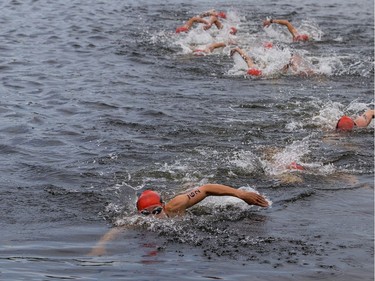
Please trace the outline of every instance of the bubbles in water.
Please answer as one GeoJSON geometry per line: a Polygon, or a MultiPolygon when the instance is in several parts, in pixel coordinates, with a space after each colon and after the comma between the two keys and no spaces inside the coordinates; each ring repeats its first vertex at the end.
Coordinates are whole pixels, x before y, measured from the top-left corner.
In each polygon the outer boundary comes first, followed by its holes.
{"type": "Polygon", "coordinates": [[[228,163],[232,166],[235,171],[235,173],[248,174],[253,174],[257,173],[262,169],[261,164],[258,157],[251,152],[251,151],[242,150],[237,152],[236,152],[228,159],[228,163]]]}

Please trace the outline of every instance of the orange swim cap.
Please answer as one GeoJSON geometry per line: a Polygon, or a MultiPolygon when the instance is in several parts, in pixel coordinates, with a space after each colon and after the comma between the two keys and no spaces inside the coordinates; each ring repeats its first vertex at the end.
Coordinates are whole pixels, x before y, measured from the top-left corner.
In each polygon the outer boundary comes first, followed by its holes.
{"type": "Polygon", "coordinates": [[[146,190],[140,195],[137,201],[137,207],[138,211],[140,211],[148,207],[156,205],[162,206],[162,200],[160,196],[157,192],[150,190],[146,190]]]}
{"type": "Polygon", "coordinates": [[[193,51],[194,55],[198,56],[202,56],[206,55],[206,54],[205,50],[201,49],[196,49],[193,51]]]}
{"type": "Polygon", "coordinates": [[[226,12],[220,12],[216,15],[221,18],[226,19],[227,17],[225,13],[226,12]]]}
{"type": "Polygon", "coordinates": [[[248,68],[247,74],[253,76],[260,76],[262,75],[262,71],[256,68],[250,68],[249,70],[248,68]]]}
{"type": "Polygon", "coordinates": [[[184,26],[182,26],[177,28],[176,29],[176,33],[187,32],[188,30],[188,28],[184,26]]]}
{"type": "Polygon", "coordinates": [[[309,36],[305,34],[299,34],[301,35],[296,35],[298,36],[294,37],[293,41],[307,41],[309,40],[309,36]]]}
{"type": "Polygon", "coordinates": [[[355,124],[353,120],[350,117],[346,116],[342,116],[338,121],[336,126],[336,130],[346,131],[350,131],[354,128],[355,124]]]}
{"type": "Polygon", "coordinates": [[[295,162],[293,162],[286,168],[290,169],[303,170],[305,170],[305,168],[301,165],[295,162]]]}
{"type": "Polygon", "coordinates": [[[236,35],[237,31],[237,28],[233,27],[232,28],[231,26],[230,31],[229,33],[233,35],[236,35]]]}
{"type": "Polygon", "coordinates": [[[263,45],[263,47],[269,49],[273,48],[273,43],[271,42],[264,42],[263,45]]]}

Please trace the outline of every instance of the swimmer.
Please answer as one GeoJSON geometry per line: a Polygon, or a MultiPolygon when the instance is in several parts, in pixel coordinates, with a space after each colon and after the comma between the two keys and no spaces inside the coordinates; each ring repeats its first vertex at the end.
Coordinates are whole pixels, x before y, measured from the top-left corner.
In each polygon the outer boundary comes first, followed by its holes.
{"type": "Polygon", "coordinates": [[[362,127],[363,128],[368,126],[371,122],[374,117],[374,110],[368,110],[359,116],[354,119],[346,115],[341,117],[338,121],[336,125],[336,130],[339,131],[352,131],[354,128],[358,127],[358,128],[362,127]]]}
{"type": "Polygon", "coordinates": [[[187,209],[193,206],[209,196],[232,196],[241,199],[249,205],[255,205],[263,207],[268,207],[269,205],[266,199],[261,195],[255,192],[246,191],[219,184],[207,184],[194,189],[187,193],[179,195],[175,197],[166,203],[163,202],[160,196],[157,192],[149,190],[144,191],[139,197],[137,203],[137,209],[140,214],[146,216],[152,215],[154,217],[159,218],[172,217],[184,215],[187,209]]]}
{"type": "MultiPolygon", "coordinates": [[[[268,201],[261,195],[255,192],[247,191],[230,187],[225,185],[217,184],[206,184],[185,193],[178,195],[165,204],[160,195],[156,191],[148,190],[144,191],[139,197],[136,204],[137,209],[139,214],[143,216],[157,218],[168,218],[182,216],[186,213],[186,209],[190,208],[203,200],[209,196],[232,196],[241,199],[249,205],[254,205],[262,207],[268,207],[269,205],[268,201]]],[[[120,227],[110,229],[106,234],[105,233],[96,245],[88,255],[101,255],[105,254],[105,244],[111,240],[124,229],[120,227]]]]}
{"type": "MultiPolygon", "coordinates": [[[[290,71],[294,74],[298,75],[307,76],[311,75],[315,73],[308,61],[307,61],[297,54],[293,54],[290,59],[288,64],[283,67],[282,70],[284,72],[290,71]]],[[[239,53],[246,63],[248,67],[248,69],[247,74],[253,76],[261,76],[262,72],[257,66],[254,62],[252,58],[243,50],[238,47],[236,47],[231,51],[231,55],[232,57],[235,52],[239,53]]]]}
{"type": "Polygon", "coordinates": [[[272,23],[276,23],[282,25],[287,26],[288,29],[291,34],[292,34],[294,43],[295,42],[298,41],[307,41],[311,38],[306,34],[299,34],[299,33],[295,27],[287,20],[270,19],[268,20],[263,21],[263,26],[266,27],[270,26],[272,23]]]}

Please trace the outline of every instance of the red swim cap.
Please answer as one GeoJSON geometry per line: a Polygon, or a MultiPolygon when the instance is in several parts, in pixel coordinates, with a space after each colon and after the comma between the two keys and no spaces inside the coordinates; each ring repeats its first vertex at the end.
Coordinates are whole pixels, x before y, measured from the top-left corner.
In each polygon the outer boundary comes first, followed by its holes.
{"type": "Polygon", "coordinates": [[[176,33],[187,32],[188,30],[188,28],[184,26],[182,26],[177,28],[176,29],[176,33]]]}
{"type": "Polygon", "coordinates": [[[303,170],[305,170],[305,168],[301,165],[295,162],[293,162],[286,168],[290,169],[303,170]]]}
{"type": "Polygon", "coordinates": [[[161,206],[162,206],[162,200],[160,196],[157,192],[150,190],[146,190],[140,195],[137,201],[137,207],[138,211],[140,211],[148,207],[156,205],[161,206]]]}
{"type": "Polygon", "coordinates": [[[347,116],[342,116],[338,121],[336,126],[336,130],[346,131],[350,131],[354,128],[355,124],[353,120],[349,117],[347,116]]]}
{"type": "Polygon", "coordinates": [[[250,68],[249,70],[248,68],[247,74],[249,75],[256,76],[260,76],[262,75],[262,71],[256,68],[250,68]]]}
{"type": "Polygon", "coordinates": [[[309,40],[309,36],[305,34],[299,34],[301,35],[296,35],[298,36],[294,37],[293,41],[307,41],[309,40]]]}
{"type": "Polygon", "coordinates": [[[271,42],[264,42],[263,45],[264,48],[271,49],[273,47],[273,43],[271,42]]]}
{"type": "Polygon", "coordinates": [[[206,54],[205,50],[201,49],[196,49],[193,51],[194,55],[199,56],[204,56],[206,54]]]}
{"type": "Polygon", "coordinates": [[[235,27],[231,27],[230,30],[230,34],[235,35],[237,33],[237,29],[235,27]]]}
{"type": "Polygon", "coordinates": [[[221,18],[226,19],[227,17],[225,13],[226,12],[220,12],[216,15],[221,18]]]}

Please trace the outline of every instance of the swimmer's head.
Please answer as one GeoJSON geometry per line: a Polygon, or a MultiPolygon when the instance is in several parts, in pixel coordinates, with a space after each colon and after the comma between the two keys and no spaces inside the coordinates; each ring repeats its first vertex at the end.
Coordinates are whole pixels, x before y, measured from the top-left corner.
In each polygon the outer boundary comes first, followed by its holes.
{"type": "Polygon", "coordinates": [[[294,37],[293,41],[307,41],[309,40],[309,36],[306,34],[299,34],[301,35],[296,35],[298,36],[294,37]]]}
{"type": "Polygon", "coordinates": [[[343,131],[350,131],[354,128],[355,124],[353,120],[350,117],[346,116],[342,116],[338,121],[336,126],[336,130],[343,131]]]}
{"type": "Polygon", "coordinates": [[[289,163],[291,164],[287,166],[288,169],[299,170],[305,170],[305,168],[301,165],[295,162],[291,162],[293,163],[289,163]]]}
{"type": "Polygon", "coordinates": [[[219,12],[218,11],[217,16],[221,18],[226,19],[227,17],[225,12],[219,12]]]}
{"type": "Polygon", "coordinates": [[[156,192],[151,190],[147,190],[143,192],[142,193],[139,197],[136,204],[137,206],[138,211],[141,211],[152,206],[163,206],[163,202],[161,196],[156,192]]]}
{"type": "Polygon", "coordinates": [[[262,75],[262,71],[260,69],[254,68],[250,68],[249,70],[248,68],[247,74],[253,76],[260,76],[262,75]]]}
{"type": "Polygon", "coordinates": [[[231,27],[230,30],[230,34],[235,35],[236,35],[237,31],[237,28],[235,27],[231,27]]]}
{"type": "Polygon", "coordinates": [[[177,28],[176,29],[176,33],[187,32],[188,30],[188,28],[184,26],[182,26],[177,28]]]}
{"type": "Polygon", "coordinates": [[[264,42],[263,45],[264,48],[269,49],[273,48],[273,43],[271,42],[264,42]]]}

